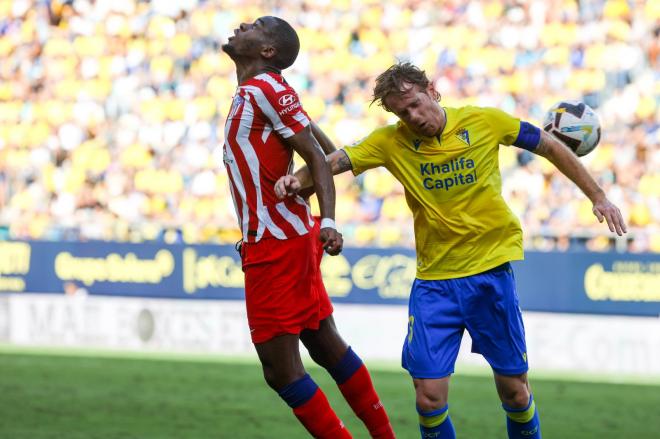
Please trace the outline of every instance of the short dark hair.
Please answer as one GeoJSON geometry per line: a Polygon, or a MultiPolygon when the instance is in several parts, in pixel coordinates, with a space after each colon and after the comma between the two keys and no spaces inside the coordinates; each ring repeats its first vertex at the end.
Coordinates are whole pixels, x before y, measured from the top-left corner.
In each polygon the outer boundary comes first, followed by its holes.
{"type": "Polygon", "coordinates": [[[269,17],[273,19],[273,25],[268,28],[267,33],[271,40],[276,50],[276,54],[271,61],[276,68],[283,70],[291,66],[295,61],[298,55],[300,47],[300,40],[294,28],[286,21],[278,17],[269,17]]]}
{"type": "MultiPolygon", "coordinates": [[[[394,93],[397,94],[405,91],[404,84],[409,84],[418,85],[421,89],[426,89],[430,82],[424,71],[418,67],[408,62],[399,62],[390,67],[376,78],[376,84],[374,88],[372,103],[376,103],[388,111],[390,111],[384,101],[387,96],[394,93]]],[[[438,99],[439,95],[434,97],[438,99]]]]}

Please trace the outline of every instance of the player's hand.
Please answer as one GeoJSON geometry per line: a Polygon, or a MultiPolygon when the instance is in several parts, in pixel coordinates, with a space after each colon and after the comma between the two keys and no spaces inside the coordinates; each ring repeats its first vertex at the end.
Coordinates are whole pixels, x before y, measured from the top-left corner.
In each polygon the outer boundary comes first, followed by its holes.
{"type": "Polygon", "coordinates": [[[327,227],[320,230],[320,239],[323,243],[323,248],[329,255],[333,256],[337,255],[342,251],[343,245],[343,238],[341,234],[334,228],[327,227]]]}
{"type": "Polygon", "coordinates": [[[620,210],[606,198],[602,199],[604,200],[594,203],[592,211],[600,223],[606,221],[611,232],[615,232],[620,236],[628,231],[626,225],[620,210]]]}
{"type": "Polygon", "coordinates": [[[275,184],[274,189],[276,196],[280,199],[297,194],[301,188],[301,184],[299,180],[295,176],[291,175],[286,175],[279,178],[275,184]]]}

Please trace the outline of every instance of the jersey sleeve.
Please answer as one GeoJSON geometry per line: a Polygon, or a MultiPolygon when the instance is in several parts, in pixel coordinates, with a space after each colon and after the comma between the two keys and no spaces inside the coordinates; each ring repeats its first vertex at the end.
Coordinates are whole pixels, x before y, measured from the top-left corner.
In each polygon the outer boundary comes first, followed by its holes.
{"type": "Polygon", "coordinates": [[[307,114],[304,110],[297,94],[291,87],[270,87],[267,85],[263,87],[250,87],[250,93],[254,96],[256,103],[261,111],[270,122],[277,133],[283,138],[288,138],[296,134],[301,131],[310,124],[310,120],[307,114]]]}
{"type": "Polygon", "coordinates": [[[344,146],[344,150],[351,162],[353,172],[356,176],[369,169],[386,165],[385,145],[382,141],[384,136],[378,130],[373,132],[366,137],[348,146],[344,146]]]}
{"type": "Polygon", "coordinates": [[[518,136],[520,128],[520,120],[499,109],[490,107],[483,108],[484,115],[496,139],[498,140],[499,144],[508,145],[512,145],[518,136]]]}
{"type": "Polygon", "coordinates": [[[540,129],[529,123],[512,116],[505,112],[496,108],[488,107],[483,109],[485,117],[499,143],[505,145],[512,145],[532,151],[538,146],[540,139],[540,129]]]}

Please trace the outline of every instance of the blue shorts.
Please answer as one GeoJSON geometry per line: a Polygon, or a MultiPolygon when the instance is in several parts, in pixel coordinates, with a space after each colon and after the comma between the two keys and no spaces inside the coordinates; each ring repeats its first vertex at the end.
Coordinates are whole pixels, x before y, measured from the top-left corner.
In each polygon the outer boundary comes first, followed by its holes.
{"type": "Polygon", "coordinates": [[[479,274],[461,278],[444,280],[414,280],[409,301],[409,319],[408,332],[402,351],[402,365],[413,378],[441,378],[453,373],[464,329],[467,329],[473,341],[472,351],[483,355],[495,372],[502,375],[518,375],[528,370],[524,328],[512,269],[509,262],[495,268],[479,274]]]}

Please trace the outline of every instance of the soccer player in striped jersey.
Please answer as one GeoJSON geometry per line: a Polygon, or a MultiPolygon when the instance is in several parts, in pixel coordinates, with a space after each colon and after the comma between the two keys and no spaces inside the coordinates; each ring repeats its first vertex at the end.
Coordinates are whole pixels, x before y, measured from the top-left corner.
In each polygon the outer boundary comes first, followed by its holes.
{"type": "Polygon", "coordinates": [[[303,342],[314,361],[328,370],[352,409],[365,424],[373,438],[395,438],[384,408],[373,386],[370,375],[360,359],[338,334],[332,315],[333,309],[321,278],[320,261],[324,250],[332,256],[342,251],[342,238],[334,223],[335,192],[332,176],[324,152],[332,152],[334,146],[306,114],[295,91],[287,83],[280,72],[295,62],[299,49],[299,39],[294,29],[281,18],[267,16],[241,25],[221,48],[236,64],[238,85],[225,126],[224,161],[243,239],[240,248],[245,281],[247,317],[252,339],[263,368],[265,380],[293,410],[294,414],[314,437],[332,439],[351,438],[350,434],[330,406],[324,394],[304,369],[299,352],[299,340],[303,342]],[[299,195],[279,200],[274,191],[275,181],[292,170],[294,149],[312,170],[310,180],[318,196],[322,219],[319,224],[311,216],[308,204],[299,195]]]}
{"type": "MultiPolygon", "coordinates": [[[[473,107],[447,108],[439,105],[439,95],[422,70],[408,63],[398,63],[377,77],[373,100],[400,118],[398,123],[377,129],[360,141],[327,156],[334,174],[352,170],[355,175],[380,165],[389,170],[404,186],[407,203],[414,215],[417,259],[417,274],[410,294],[408,333],[403,345],[402,364],[413,379],[422,438],[453,439],[455,434],[448,410],[448,389],[463,332],[467,329],[473,341],[473,351],[482,354],[493,369],[496,387],[506,414],[508,436],[512,439],[541,439],[539,417],[527,378],[528,362],[523,324],[510,261],[523,259],[522,232],[519,222],[502,198],[498,156],[499,145],[514,145],[545,157],[578,186],[593,203],[593,212],[600,222],[606,221],[611,231],[620,235],[627,231],[621,213],[568,148],[547,133],[498,109],[473,107]]],[[[276,193],[282,198],[310,185],[308,169],[302,168],[293,176],[285,176],[276,183],[276,193]]]]}

